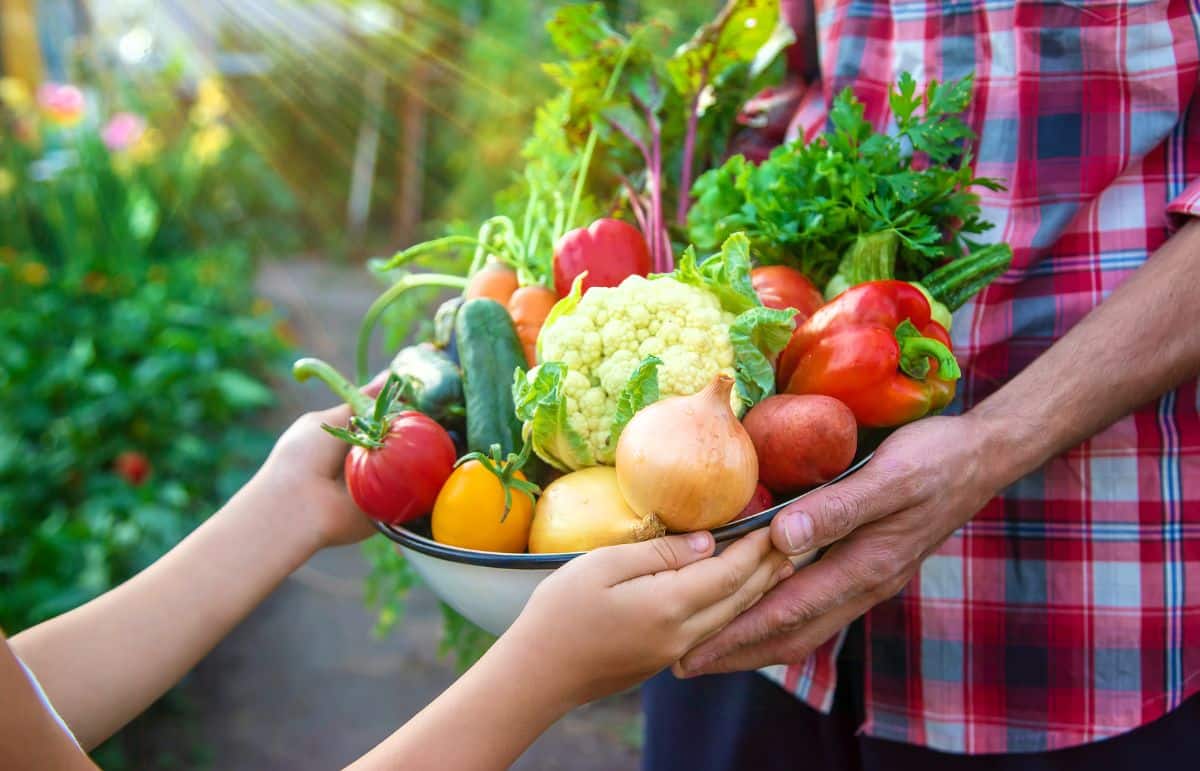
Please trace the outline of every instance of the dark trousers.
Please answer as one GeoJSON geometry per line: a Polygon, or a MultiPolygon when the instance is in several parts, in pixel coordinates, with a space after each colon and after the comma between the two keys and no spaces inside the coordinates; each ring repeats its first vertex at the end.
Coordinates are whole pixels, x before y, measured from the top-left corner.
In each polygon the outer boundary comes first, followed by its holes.
{"type": "Polygon", "coordinates": [[[1193,697],[1167,716],[1118,737],[1083,746],[1041,753],[1002,755],[958,755],[854,734],[863,719],[863,670],[853,634],[846,655],[839,662],[839,682],[831,715],[822,715],[756,673],[709,676],[681,681],[664,671],[642,687],[647,734],[643,754],[643,771],[970,771],[1168,771],[1200,769],[1200,697],[1193,697]]]}

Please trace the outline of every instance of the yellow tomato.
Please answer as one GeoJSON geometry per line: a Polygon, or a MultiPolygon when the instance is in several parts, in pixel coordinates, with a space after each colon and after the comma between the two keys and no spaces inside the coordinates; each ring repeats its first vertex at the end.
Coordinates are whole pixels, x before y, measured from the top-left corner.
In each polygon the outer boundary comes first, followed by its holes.
{"type": "MultiPolygon", "coordinates": [[[[519,490],[512,490],[510,511],[504,516],[505,495],[499,479],[477,460],[471,460],[456,468],[440,491],[432,512],[432,533],[435,540],[445,544],[474,550],[513,553],[526,552],[532,518],[533,503],[529,495],[519,490]]],[[[515,479],[526,480],[519,470],[513,475],[515,479]]]]}

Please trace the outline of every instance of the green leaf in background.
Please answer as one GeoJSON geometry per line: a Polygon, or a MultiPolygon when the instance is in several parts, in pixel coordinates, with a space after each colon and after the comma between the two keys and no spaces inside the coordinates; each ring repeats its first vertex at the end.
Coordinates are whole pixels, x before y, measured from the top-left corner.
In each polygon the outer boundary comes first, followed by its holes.
{"type": "Polygon", "coordinates": [[[439,644],[439,655],[453,654],[460,673],[464,672],[484,655],[497,638],[474,624],[448,605],[441,603],[443,618],[442,638],[439,644]]]}
{"type": "Polygon", "coordinates": [[[713,21],[699,28],[692,39],[679,48],[666,66],[675,88],[680,94],[693,95],[725,73],[732,66],[753,62],[763,47],[776,31],[779,24],[779,0],[733,0],[728,2],[713,21]]]}
{"type": "Polygon", "coordinates": [[[596,47],[611,42],[617,35],[608,22],[603,3],[586,3],[562,5],[545,25],[553,45],[564,55],[571,58],[588,56],[594,53],[596,47]]]}
{"type": "Polygon", "coordinates": [[[214,373],[213,383],[221,399],[235,410],[253,409],[272,405],[275,400],[274,394],[267,386],[244,373],[234,370],[224,370],[214,373]]]}
{"type": "Polygon", "coordinates": [[[409,591],[419,580],[411,566],[397,550],[391,541],[381,536],[368,538],[363,544],[362,552],[369,566],[369,571],[364,584],[364,600],[367,607],[376,610],[376,622],[373,632],[377,637],[384,637],[401,621],[406,609],[406,598],[409,591]]]}

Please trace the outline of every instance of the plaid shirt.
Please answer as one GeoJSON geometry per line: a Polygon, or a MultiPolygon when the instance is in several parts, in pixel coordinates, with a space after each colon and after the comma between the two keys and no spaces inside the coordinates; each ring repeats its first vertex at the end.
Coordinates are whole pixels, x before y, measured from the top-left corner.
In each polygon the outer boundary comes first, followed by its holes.
{"type": "MultiPolygon", "coordinates": [[[[927,560],[906,590],[866,615],[866,733],[871,736],[971,754],[1042,751],[1100,740],[1157,719],[1200,688],[1200,420],[1197,382],[1189,382],[1010,486],[927,560]]],[[[889,125],[886,92],[904,70],[920,82],[977,76],[969,121],[980,136],[976,149],[978,173],[1003,179],[1009,189],[983,195],[985,211],[996,227],[990,236],[1013,245],[1014,268],[955,315],[952,337],[965,374],[954,409],[966,410],[996,389],[1049,347],[1136,270],[1186,216],[1200,215],[1200,96],[1197,92],[1200,0],[827,0],[818,0],[816,23],[820,74],[809,85],[791,119],[790,135],[812,137],[824,127],[831,96],[849,85],[866,105],[866,115],[881,127],[889,125]]],[[[798,666],[770,668],[766,673],[816,708],[830,709],[839,637],[798,666]]],[[[784,0],[803,32],[806,6],[784,0]]]]}

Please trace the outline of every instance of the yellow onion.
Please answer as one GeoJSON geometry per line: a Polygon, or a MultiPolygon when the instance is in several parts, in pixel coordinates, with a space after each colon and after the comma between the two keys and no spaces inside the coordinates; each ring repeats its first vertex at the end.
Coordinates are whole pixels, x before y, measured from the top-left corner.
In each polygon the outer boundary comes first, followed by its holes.
{"type": "Polygon", "coordinates": [[[613,467],[596,466],[572,472],[554,481],[546,487],[536,505],[529,540],[529,550],[532,554],[587,551],[599,547],[645,540],[664,534],[663,524],[652,516],[640,516],[629,507],[621,496],[613,467]]]}
{"type": "Polygon", "coordinates": [[[709,385],[695,395],[672,397],[645,407],[633,417],[620,436],[616,452],[616,471],[621,493],[633,511],[644,517],[658,517],[670,531],[681,532],[714,528],[732,520],[743,510],[755,492],[758,476],[758,463],[754,445],[729,405],[734,379],[721,373],[709,385]]]}

